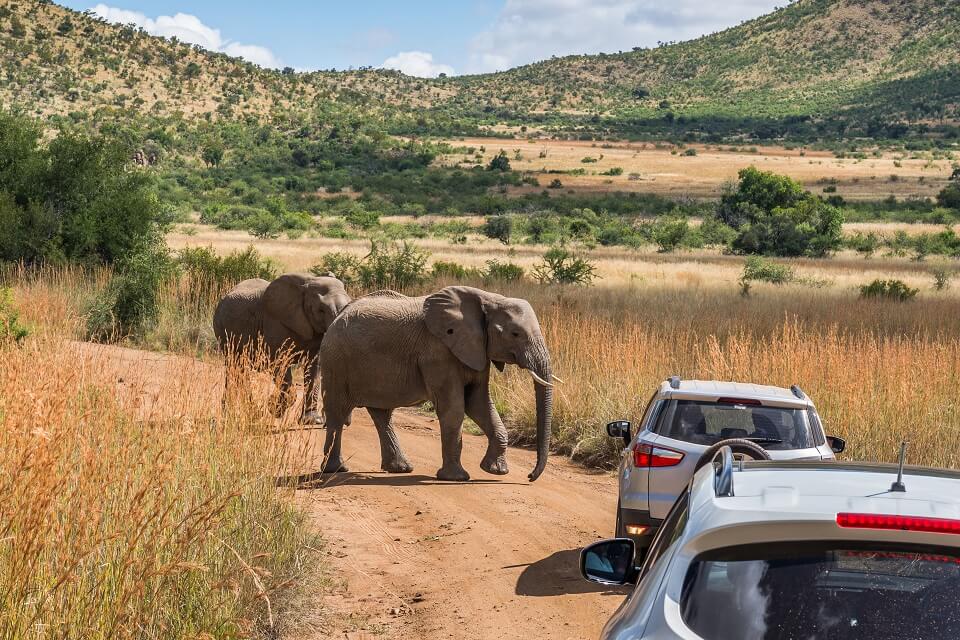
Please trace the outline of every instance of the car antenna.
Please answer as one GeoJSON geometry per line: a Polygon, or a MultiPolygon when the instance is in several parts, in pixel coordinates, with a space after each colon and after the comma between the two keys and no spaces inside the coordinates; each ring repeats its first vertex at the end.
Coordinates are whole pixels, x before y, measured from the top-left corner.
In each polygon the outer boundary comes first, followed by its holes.
{"type": "Polygon", "coordinates": [[[903,482],[903,473],[908,442],[905,440],[901,442],[899,463],[897,480],[891,485],[890,492],[906,492],[906,488],[903,482]]]}

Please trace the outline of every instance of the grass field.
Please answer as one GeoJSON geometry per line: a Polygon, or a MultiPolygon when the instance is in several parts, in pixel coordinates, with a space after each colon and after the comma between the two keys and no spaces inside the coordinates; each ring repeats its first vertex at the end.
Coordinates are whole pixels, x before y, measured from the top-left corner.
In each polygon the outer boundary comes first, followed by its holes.
{"type": "Polygon", "coordinates": [[[275,428],[264,392],[231,397],[226,414],[220,411],[223,370],[193,359],[162,356],[144,359],[141,353],[74,342],[82,324],[80,313],[91,292],[103,285],[106,274],[67,269],[17,277],[16,301],[33,333],[21,346],[0,340],[0,514],[0,638],[206,638],[277,637],[296,619],[287,613],[296,594],[294,582],[308,573],[315,588],[324,582],[314,571],[319,543],[302,525],[302,515],[292,501],[292,492],[274,487],[276,474],[296,470],[305,455],[266,432],[275,428]]]}
{"type": "Polygon", "coordinates": [[[604,143],[552,140],[467,138],[446,140],[454,148],[466,147],[475,153],[443,155],[437,162],[449,166],[461,163],[471,167],[478,159],[485,164],[501,150],[506,152],[514,170],[536,172],[539,185],[514,188],[513,193],[537,192],[558,178],[565,188],[578,192],[629,191],[652,193],[672,197],[712,198],[719,196],[725,183],[735,181],[740,169],[753,165],[763,170],[791,176],[813,192],[820,192],[828,185],[836,186],[836,193],[849,200],[878,200],[892,195],[898,198],[933,197],[945,186],[952,170],[951,159],[937,159],[925,153],[884,153],[863,158],[836,158],[831,152],[777,147],[691,145],[686,147],[648,143],[604,143]],[[567,175],[548,172],[566,172],[584,170],[585,175],[567,175]],[[615,168],[623,169],[620,175],[601,175],[615,168]],[[584,163],[585,157],[596,161],[584,163]]]}

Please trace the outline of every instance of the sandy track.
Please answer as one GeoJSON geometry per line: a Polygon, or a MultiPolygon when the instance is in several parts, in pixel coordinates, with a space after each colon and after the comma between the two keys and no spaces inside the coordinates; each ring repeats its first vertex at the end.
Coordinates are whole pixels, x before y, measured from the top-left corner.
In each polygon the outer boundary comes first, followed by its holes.
{"type": "MultiPolygon", "coordinates": [[[[437,421],[407,411],[394,414],[401,445],[415,468],[411,475],[392,475],[379,472],[379,448],[376,433],[365,412],[357,411],[344,436],[344,453],[352,472],[326,479],[299,492],[313,523],[328,541],[330,569],[346,581],[346,587],[327,599],[324,605],[340,612],[361,611],[370,617],[365,626],[388,638],[595,638],[626,592],[607,590],[579,579],[578,552],[584,544],[612,534],[616,501],[614,478],[606,474],[589,473],[560,458],[552,458],[545,474],[532,485],[525,476],[534,465],[535,453],[512,448],[508,455],[512,473],[502,477],[489,476],[478,468],[486,445],[484,437],[465,435],[463,462],[473,479],[467,483],[440,483],[433,476],[441,461],[437,421]]],[[[318,637],[367,637],[344,625],[318,637]]]]}
{"type": "MultiPolygon", "coordinates": [[[[433,477],[441,461],[437,420],[408,410],[396,411],[394,419],[404,452],[416,468],[412,474],[392,475],[379,472],[379,443],[366,411],[358,411],[344,434],[344,455],[352,471],[302,486],[297,495],[308,515],[308,521],[327,541],[325,561],[337,585],[332,593],[307,589],[306,606],[331,614],[322,631],[300,628],[286,640],[382,638],[421,638],[425,639],[594,638],[626,593],[589,584],[579,577],[578,556],[581,546],[612,534],[616,503],[615,480],[610,474],[589,472],[559,457],[552,457],[544,475],[533,485],[525,478],[535,461],[535,452],[517,449],[508,451],[511,474],[493,477],[478,469],[487,442],[483,437],[464,434],[463,464],[473,477],[469,483],[441,483],[433,477]]],[[[118,397],[132,401],[144,418],[168,412],[170,395],[189,394],[205,406],[219,405],[222,375],[218,365],[181,357],[110,346],[73,343],[78,360],[94,378],[115,383],[118,397]]],[[[323,442],[324,430],[303,431],[290,443],[300,451],[323,442]]],[[[318,619],[308,611],[304,618],[318,619]]]]}

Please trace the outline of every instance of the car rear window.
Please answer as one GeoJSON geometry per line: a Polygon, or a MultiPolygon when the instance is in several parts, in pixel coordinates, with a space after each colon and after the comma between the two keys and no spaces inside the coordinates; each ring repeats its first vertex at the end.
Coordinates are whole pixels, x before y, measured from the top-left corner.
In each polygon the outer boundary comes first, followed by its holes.
{"type": "Polygon", "coordinates": [[[818,443],[812,428],[808,410],[741,404],[733,402],[720,403],[699,401],[675,400],[665,414],[658,433],[673,439],[710,446],[721,440],[733,438],[745,438],[757,440],[765,448],[776,450],[797,449],[816,447],[818,443]]]}
{"type": "Polygon", "coordinates": [[[702,555],[691,564],[684,583],[680,604],[683,621],[690,629],[707,640],[756,640],[791,639],[872,640],[960,638],[960,557],[955,550],[845,545],[834,543],[795,543],[744,547],[702,555]]]}

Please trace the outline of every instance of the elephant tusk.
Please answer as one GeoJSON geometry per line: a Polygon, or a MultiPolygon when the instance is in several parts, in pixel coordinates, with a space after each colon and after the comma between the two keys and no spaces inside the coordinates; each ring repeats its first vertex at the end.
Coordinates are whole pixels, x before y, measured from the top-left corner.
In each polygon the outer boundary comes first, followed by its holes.
{"type": "Polygon", "coordinates": [[[528,370],[528,372],[535,382],[547,388],[552,388],[553,384],[545,380],[532,371],[528,370]]]}
{"type": "Polygon", "coordinates": [[[555,375],[553,375],[551,376],[554,381],[559,383],[564,384],[564,381],[555,375]]]}

